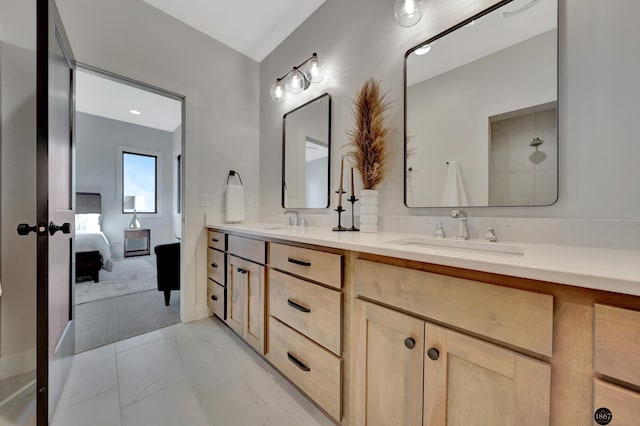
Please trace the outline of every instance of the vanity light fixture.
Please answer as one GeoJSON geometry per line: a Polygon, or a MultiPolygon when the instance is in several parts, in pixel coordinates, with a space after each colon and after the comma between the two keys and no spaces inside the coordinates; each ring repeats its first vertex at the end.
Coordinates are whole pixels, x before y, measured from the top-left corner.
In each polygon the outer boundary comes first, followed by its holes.
{"type": "Polygon", "coordinates": [[[323,77],[323,70],[318,58],[317,53],[313,53],[311,57],[307,59],[300,64],[291,68],[293,69],[281,77],[277,78],[270,88],[270,96],[274,102],[283,102],[287,92],[293,94],[299,94],[310,87],[310,83],[316,83],[322,81],[323,77]]]}
{"type": "Polygon", "coordinates": [[[394,6],[394,15],[399,25],[403,27],[410,27],[418,23],[422,17],[423,11],[423,0],[396,0],[394,6]]]}
{"type": "Polygon", "coordinates": [[[129,110],[130,113],[134,115],[141,115],[141,112],[140,111],[135,109],[133,109],[129,110]]]}

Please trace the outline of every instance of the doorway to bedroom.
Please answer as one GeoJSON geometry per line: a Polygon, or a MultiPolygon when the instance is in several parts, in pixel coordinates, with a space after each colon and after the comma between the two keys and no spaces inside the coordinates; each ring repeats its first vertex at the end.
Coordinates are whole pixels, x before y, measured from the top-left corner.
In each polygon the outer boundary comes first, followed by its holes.
{"type": "Polygon", "coordinates": [[[77,71],[75,127],[76,133],[76,235],[75,243],[76,281],[74,288],[76,335],[76,353],[81,352],[180,322],[180,247],[182,235],[182,201],[183,97],[86,66],[80,66],[77,71]]]}

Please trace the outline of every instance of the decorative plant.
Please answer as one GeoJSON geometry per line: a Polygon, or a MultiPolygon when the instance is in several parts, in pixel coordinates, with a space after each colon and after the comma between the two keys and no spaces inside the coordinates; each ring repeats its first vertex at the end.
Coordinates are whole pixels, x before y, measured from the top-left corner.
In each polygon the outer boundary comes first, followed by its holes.
{"type": "Polygon", "coordinates": [[[374,189],[384,180],[388,165],[388,140],[390,129],[384,125],[385,114],[390,104],[385,100],[386,94],[381,94],[379,82],[371,78],[365,82],[354,100],[354,108],[353,113],[355,121],[355,128],[347,131],[349,139],[348,148],[348,155],[354,166],[359,172],[362,180],[363,189],[374,189]]]}

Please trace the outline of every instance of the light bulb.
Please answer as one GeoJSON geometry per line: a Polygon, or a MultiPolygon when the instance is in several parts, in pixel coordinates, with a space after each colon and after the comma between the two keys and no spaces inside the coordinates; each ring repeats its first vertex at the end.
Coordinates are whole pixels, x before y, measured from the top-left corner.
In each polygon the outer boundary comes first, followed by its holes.
{"type": "Polygon", "coordinates": [[[283,86],[282,81],[278,80],[274,83],[273,83],[270,89],[270,95],[273,101],[277,103],[283,102],[285,98],[286,93],[283,86]]]}
{"type": "Polygon", "coordinates": [[[289,74],[286,80],[285,85],[287,91],[293,94],[299,94],[308,87],[308,82],[305,77],[298,69],[294,67],[294,68],[289,74]]]}
{"type": "Polygon", "coordinates": [[[316,56],[315,52],[311,59],[307,62],[305,71],[305,75],[308,81],[315,83],[322,81],[323,77],[323,68],[318,59],[317,54],[316,56]]]}
{"type": "Polygon", "coordinates": [[[419,22],[422,16],[423,0],[396,0],[394,6],[394,14],[396,19],[400,26],[405,27],[409,27],[414,25],[419,22]]]}

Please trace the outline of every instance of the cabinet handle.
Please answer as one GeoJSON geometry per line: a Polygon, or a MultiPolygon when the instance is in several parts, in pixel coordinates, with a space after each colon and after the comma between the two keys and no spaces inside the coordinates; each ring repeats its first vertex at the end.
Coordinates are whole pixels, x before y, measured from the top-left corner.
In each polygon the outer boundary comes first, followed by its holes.
{"type": "Polygon", "coordinates": [[[311,311],[311,309],[307,307],[301,305],[295,302],[290,299],[287,299],[287,301],[288,305],[295,309],[300,311],[304,313],[310,313],[311,311]]]}
{"type": "Polygon", "coordinates": [[[406,338],[404,341],[404,345],[409,349],[414,349],[415,345],[415,339],[411,338],[406,338]]]}
{"type": "Polygon", "coordinates": [[[289,352],[287,352],[287,356],[290,361],[300,369],[304,371],[309,372],[310,368],[300,361],[293,355],[289,352]]]}
{"type": "Polygon", "coordinates": [[[288,258],[288,262],[296,264],[302,266],[311,266],[311,263],[309,262],[299,260],[289,257],[288,258]]]}
{"type": "Polygon", "coordinates": [[[212,242],[216,242],[216,243],[220,241],[218,240],[220,239],[212,238],[212,242]]]}
{"type": "Polygon", "coordinates": [[[217,301],[218,299],[217,295],[212,294],[211,297],[211,298],[213,301],[217,301]]]}
{"type": "Polygon", "coordinates": [[[218,267],[217,263],[211,263],[211,267],[214,268],[218,268],[218,267]]]}
{"type": "Polygon", "coordinates": [[[430,359],[434,361],[439,359],[439,350],[436,348],[430,348],[429,350],[428,348],[427,354],[430,359]]]}
{"type": "Polygon", "coordinates": [[[242,274],[246,274],[248,271],[244,269],[238,267],[237,270],[237,272],[242,274]]]}

